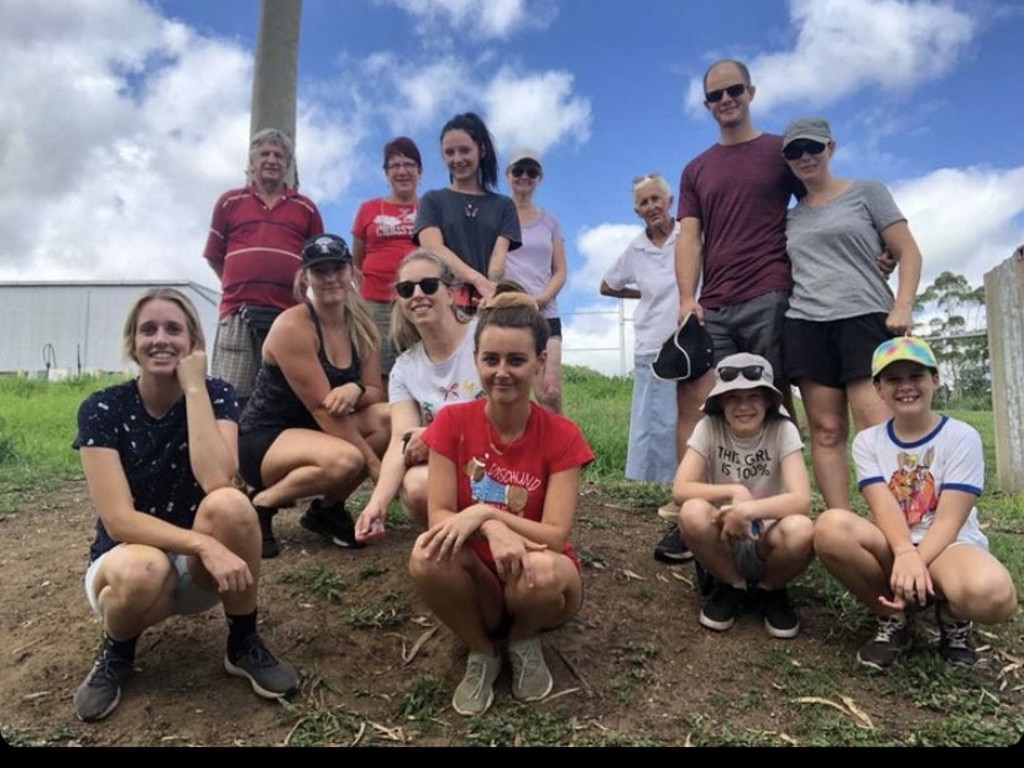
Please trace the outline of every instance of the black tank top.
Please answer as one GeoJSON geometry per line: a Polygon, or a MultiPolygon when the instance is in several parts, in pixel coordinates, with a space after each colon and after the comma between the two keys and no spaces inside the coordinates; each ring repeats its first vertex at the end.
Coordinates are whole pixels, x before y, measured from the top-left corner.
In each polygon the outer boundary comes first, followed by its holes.
{"type": "MultiPolygon", "coordinates": [[[[280,367],[264,361],[258,373],[253,392],[240,417],[239,428],[240,433],[273,428],[298,428],[319,429],[317,422],[290,386],[280,367]]],[[[312,304],[305,302],[319,342],[317,357],[332,389],[347,383],[360,380],[361,367],[354,342],[352,346],[352,364],[345,368],[336,367],[327,359],[321,326],[312,304]]]]}

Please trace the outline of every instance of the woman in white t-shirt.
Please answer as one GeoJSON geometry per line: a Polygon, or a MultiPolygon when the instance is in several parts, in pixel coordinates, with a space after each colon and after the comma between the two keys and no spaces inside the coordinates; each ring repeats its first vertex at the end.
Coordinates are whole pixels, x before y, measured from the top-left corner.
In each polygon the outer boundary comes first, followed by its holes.
{"type": "Polygon", "coordinates": [[[362,542],[371,542],[383,536],[388,505],[400,493],[403,504],[418,525],[425,527],[427,506],[427,448],[419,437],[441,409],[452,403],[475,399],[483,395],[473,356],[473,323],[458,308],[451,288],[457,281],[451,268],[439,255],[421,247],[406,256],[399,267],[395,287],[396,303],[392,313],[391,337],[399,353],[389,378],[389,402],[391,426],[391,440],[382,459],[379,479],[356,523],[356,539],[362,542]]]}

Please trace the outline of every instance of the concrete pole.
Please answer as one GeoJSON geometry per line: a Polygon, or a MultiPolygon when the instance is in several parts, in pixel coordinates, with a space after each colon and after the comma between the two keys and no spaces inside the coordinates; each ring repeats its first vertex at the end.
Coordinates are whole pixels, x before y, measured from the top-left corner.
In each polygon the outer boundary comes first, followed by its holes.
{"type": "MultiPolygon", "coordinates": [[[[260,0],[260,21],[255,58],[251,111],[250,136],[265,128],[277,128],[289,136],[296,147],[297,157],[296,120],[298,45],[302,0],[260,0]]],[[[298,187],[297,163],[293,161],[288,180],[289,186],[298,187]]]]}

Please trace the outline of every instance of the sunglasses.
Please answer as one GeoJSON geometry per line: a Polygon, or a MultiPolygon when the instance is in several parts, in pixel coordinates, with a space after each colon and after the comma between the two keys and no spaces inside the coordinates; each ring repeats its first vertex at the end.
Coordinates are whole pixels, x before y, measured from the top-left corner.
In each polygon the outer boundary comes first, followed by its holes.
{"type": "Polygon", "coordinates": [[[430,277],[415,281],[403,281],[399,282],[395,285],[395,289],[398,296],[404,299],[408,299],[412,297],[415,289],[418,285],[424,295],[431,295],[435,294],[441,284],[448,285],[441,278],[435,277],[430,277]]]}
{"type": "Polygon", "coordinates": [[[730,382],[736,379],[740,374],[749,381],[759,381],[762,377],[764,371],[764,367],[760,365],[750,365],[741,367],[731,366],[723,366],[718,369],[718,374],[720,379],[725,382],[730,382]]]}
{"type": "Polygon", "coordinates": [[[806,153],[815,156],[820,154],[825,151],[827,144],[808,139],[794,140],[783,149],[783,155],[788,160],[796,160],[802,157],[806,153]]]}
{"type": "Polygon", "coordinates": [[[747,91],[748,86],[742,83],[738,83],[727,87],[707,92],[705,95],[707,103],[718,103],[727,93],[730,98],[737,98],[747,91]]]}
{"type": "Polygon", "coordinates": [[[524,174],[531,179],[535,179],[539,177],[540,173],[540,169],[532,166],[526,167],[517,167],[519,166],[511,168],[511,175],[515,178],[521,178],[524,174]]]}

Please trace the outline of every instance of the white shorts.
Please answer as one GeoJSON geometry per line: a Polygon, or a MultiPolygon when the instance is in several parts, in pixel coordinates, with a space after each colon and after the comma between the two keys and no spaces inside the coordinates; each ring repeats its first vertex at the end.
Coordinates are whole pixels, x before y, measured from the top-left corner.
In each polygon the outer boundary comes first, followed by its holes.
{"type": "MultiPolygon", "coordinates": [[[[174,592],[171,609],[171,615],[181,615],[199,613],[215,606],[220,602],[220,595],[195,583],[188,569],[188,555],[166,552],[165,553],[178,575],[178,582],[174,592]]],[[[91,608],[97,615],[102,616],[95,587],[95,578],[103,559],[118,547],[107,551],[91,563],[87,569],[84,579],[84,589],[91,608]]]]}

